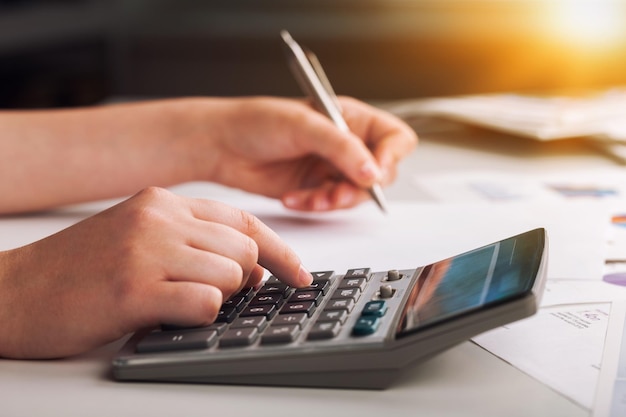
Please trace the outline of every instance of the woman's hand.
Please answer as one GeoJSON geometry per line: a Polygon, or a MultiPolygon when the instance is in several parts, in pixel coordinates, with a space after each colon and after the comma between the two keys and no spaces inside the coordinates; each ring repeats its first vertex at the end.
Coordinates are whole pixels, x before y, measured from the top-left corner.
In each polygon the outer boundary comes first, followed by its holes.
{"type": "Polygon", "coordinates": [[[253,98],[195,98],[160,100],[75,109],[0,112],[0,125],[3,139],[0,143],[0,177],[10,180],[0,182],[0,213],[12,213],[48,209],[62,205],[130,195],[150,186],[167,187],[189,181],[212,181],[282,200],[287,207],[299,210],[327,210],[352,207],[370,197],[364,190],[374,183],[389,184],[395,177],[398,162],[416,147],[417,138],[412,129],[392,115],[354,99],[340,98],[344,117],[350,129],[348,133],[340,131],[329,119],[311,107],[306,101],[281,98],[257,97],[253,98]]]}
{"type": "Polygon", "coordinates": [[[390,114],[354,99],[341,98],[343,115],[350,128],[350,133],[342,132],[327,118],[304,101],[274,98],[225,99],[221,104],[219,123],[213,115],[205,133],[200,127],[189,137],[196,145],[188,144],[189,149],[197,149],[193,165],[198,170],[195,176],[260,194],[281,199],[287,207],[300,210],[328,210],[352,207],[370,197],[364,190],[376,182],[386,185],[395,179],[398,162],[415,148],[417,136],[405,123],[390,114]],[[200,145],[202,136],[213,137],[206,149],[200,145]]]}
{"type": "Polygon", "coordinates": [[[141,328],[166,323],[185,325],[208,325],[215,319],[223,301],[244,287],[257,285],[263,276],[263,266],[289,285],[299,287],[309,285],[312,278],[302,267],[296,254],[274,233],[253,215],[217,202],[181,197],[159,188],[148,188],[120,204],[35,243],[0,254],[0,358],[46,358],[68,356],[89,350],[141,328]]]}

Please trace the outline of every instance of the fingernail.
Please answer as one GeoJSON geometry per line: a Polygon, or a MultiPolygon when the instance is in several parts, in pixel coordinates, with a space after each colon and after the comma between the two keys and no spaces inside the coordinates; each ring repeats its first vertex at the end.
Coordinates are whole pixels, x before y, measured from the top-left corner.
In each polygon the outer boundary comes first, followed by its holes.
{"type": "Polygon", "coordinates": [[[304,286],[308,286],[312,284],[313,278],[311,274],[301,265],[300,266],[298,277],[299,282],[304,286]]]}
{"type": "Polygon", "coordinates": [[[377,180],[383,183],[389,183],[390,173],[388,169],[381,169],[381,174],[377,180]]]}
{"type": "Polygon", "coordinates": [[[353,202],[355,197],[353,192],[347,190],[343,190],[343,191],[339,198],[339,206],[342,207],[346,207],[350,206],[353,202]]]}
{"type": "Polygon", "coordinates": [[[318,198],[314,203],[314,209],[317,211],[324,211],[329,210],[330,206],[330,202],[324,198],[318,198]]]}
{"type": "Polygon", "coordinates": [[[286,207],[291,208],[297,207],[299,204],[299,200],[297,197],[293,196],[290,196],[283,198],[283,202],[286,207]]]}
{"type": "Polygon", "coordinates": [[[379,167],[375,163],[371,162],[367,162],[360,168],[360,173],[363,179],[368,180],[379,180],[381,176],[381,172],[379,167]]]}

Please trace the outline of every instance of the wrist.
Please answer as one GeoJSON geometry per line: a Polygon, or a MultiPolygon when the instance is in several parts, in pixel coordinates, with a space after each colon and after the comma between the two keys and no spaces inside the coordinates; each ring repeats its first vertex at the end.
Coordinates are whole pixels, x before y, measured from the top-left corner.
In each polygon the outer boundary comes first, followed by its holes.
{"type": "Polygon", "coordinates": [[[107,144],[102,151],[114,153],[112,159],[119,165],[119,149],[124,150],[124,157],[123,169],[126,173],[126,181],[116,181],[133,187],[134,191],[149,186],[160,186],[165,187],[191,181],[204,180],[211,181],[211,169],[216,163],[214,147],[217,115],[215,99],[191,98],[179,98],[136,103],[102,108],[100,122],[110,126],[105,135],[106,139],[115,138],[119,143],[107,144]]]}
{"type": "Polygon", "coordinates": [[[242,100],[225,98],[191,98],[180,100],[175,123],[183,131],[175,133],[172,138],[178,137],[176,146],[180,149],[181,163],[187,170],[188,180],[199,181],[220,182],[220,173],[224,168],[224,146],[231,140],[237,140],[236,134],[233,134],[240,122],[233,116],[237,111],[237,103],[242,100]]]}
{"type": "Polygon", "coordinates": [[[141,144],[138,149],[140,153],[152,155],[152,159],[147,161],[147,170],[156,169],[152,178],[160,178],[157,182],[148,185],[171,186],[179,183],[204,179],[198,174],[200,161],[207,161],[203,157],[206,152],[199,149],[199,144],[208,142],[202,120],[206,117],[205,106],[201,99],[191,98],[182,98],[155,102],[146,104],[149,111],[145,121],[147,134],[141,139],[146,142],[141,144]],[[149,152],[141,151],[148,148],[149,152]]]}

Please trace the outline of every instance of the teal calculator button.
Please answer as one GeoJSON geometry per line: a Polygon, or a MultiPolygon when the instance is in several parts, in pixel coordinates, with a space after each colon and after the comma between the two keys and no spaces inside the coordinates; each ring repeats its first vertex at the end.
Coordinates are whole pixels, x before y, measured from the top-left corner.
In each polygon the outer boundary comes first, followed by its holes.
{"type": "Polygon", "coordinates": [[[370,301],[366,303],[362,311],[362,316],[372,316],[381,317],[385,315],[388,309],[387,304],[385,300],[376,300],[374,301],[370,301]]]}
{"type": "Polygon", "coordinates": [[[353,327],[352,331],[353,335],[357,335],[359,336],[364,335],[368,335],[372,334],[376,331],[380,324],[380,318],[376,316],[361,316],[356,322],[353,327]]]}

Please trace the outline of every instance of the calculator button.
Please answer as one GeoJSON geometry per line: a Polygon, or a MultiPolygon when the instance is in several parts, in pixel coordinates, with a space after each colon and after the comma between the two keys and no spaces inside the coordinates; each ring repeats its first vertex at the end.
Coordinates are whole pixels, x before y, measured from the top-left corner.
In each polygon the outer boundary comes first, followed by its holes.
{"type": "Polygon", "coordinates": [[[384,316],[388,309],[387,302],[383,300],[374,300],[369,302],[364,305],[362,312],[362,316],[373,316],[380,317],[384,316]]]}
{"type": "Polygon", "coordinates": [[[365,278],[345,278],[339,283],[338,288],[342,289],[357,288],[362,291],[365,287],[367,282],[365,278]]]}
{"type": "Polygon", "coordinates": [[[280,313],[281,314],[302,313],[306,313],[309,318],[315,310],[315,302],[311,301],[303,301],[305,302],[293,303],[287,303],[281,308],[280,313]]]}
{"type": "Polygon", "coordinates": [[[315,305],[319,305],[319,303],[322,297],[322,291],[307,291],[297,292],[297,291],[286,301],[289,303],[297,303],[305,301],[311,301],[315,303],[315,305]]]}
{"type": "Polygon", "coordinates": [[[332,322],[327,322],[315,323],[309,332],[307,336],[307,340],[317,340],[330,339],[336,337],[339,332],[341,328],[341,324],[337,320],[332,322]]]}
{"type": "Polygon", "coordinates": [[[198,329],[203,327],[190,326],[171,324],[161,324],[159,328],[163,331],[179,331],[183,330],[198,329]]]}
{"type": "Polygon", "coordinates": [[[223,334],[219,340],[219,347],[235,347],[248,346],[254,343],[258,337],[259,333],[256,327],[247,328],[229,329],[223,334]]]}
{"type": "Polygon", "coordinates": [[[233,321],[236,317],[237,316],[237,312],[236,308],[231,306],[232,307],[222,307],[219,311],[217,317],[215,321],[221,323],[229,323],[233,321]]]}
{"type": "Polygon", "coordinates": [[[264,304],[266,305],[248,306],[240,313],[240,317],[261,316],[265,316],[269,321],[275,316],[277,312],[277,307],[273,304],[264,304]]]}
{"type": "Polygon", "coordinates": [[[380,324],[380,318],[376,316],[361,316],[356,322],[353,327],[352,333],[359,336],[372,334],[376,331],[380,324]]]}
{"type": "Polygon", "coordinates": [[[352,299],[356,301],[357,301],[360,296],[361,292],[361,290],[357,288],[340,288],[336,290],[335,291],[331,297],[331,299],[352,299]]]}
{"type": "Polygon", "coordinates": [[[253,296],[255,292],[255,289],[250,287],[249,288],[245,288],[235,295],[235,297],[243,297],[245,301],[249,301],[253,296]]]}
{"type": "Polygon", "coordinates": [[[369,277],[370,272],[370,268],[359,268],[357,269],[349,269],[345,275],[345,278],[364,278],[368,279],[369,277]]]}
{"type": "Polygon", "coordinates": [[[297,313],[293,314],[281,314],[274,319],[271,326],[293,325],[297,325],[301,327],[308,319],[308,315],[305,313],[297,313]]]}
{"type": "Polygon", "coordinates": [[[393,297],[395,293],[395,289],[389,285],[387,284],[383,284],[385,285],[381,285],[378,292],[378,296],[381,298],[385,299],[393,297]]]}
{"type": "Polygon", "coordinates": [[[329,279],[333,276],[334,272],[335,271],[323,271],[319,272],[311,272],[311,276],[312,275],[314,280],[321,279],[329,279]]]}
{"type": "Polygon", "coordinates": [[[136,352],[141,353],[184,350],[199,349],[204,349],[212,346],[217,340],[217,332],[213,330],[208,330],[204,329],[202,330],[168,331],[159,331],[147,334],[136,346],[136,352]]]}
{"type": "Polygon", "coordinates": [[[257,295],[275,294],[279,294],[285,297],[289,292],[291,288],[287,285],[279,282],[280,283],[267,283],[259,289],[257,295]]]}
{"type": "Polygon", "coordinates": [[[274,276],[270,276],[265,282],[267,284],[274,284],[283,283],[279,279],[274,276]]]}
{"type": "Polygon", "coordinates": [[[350,312],[353,308],[355,304],[354,300],[350,299],[338,299],[334,300],[330,299],[326,306],[324,310],[344,310],[348,312],[350,312]]]}
{"type": "Polygon", "coordinates": [[[256,305],[271,304],[277,304],[284,300],[282,294],[257,294],[249,303],[250,306],[256,305]]]}
{"type": "Polygon", "coordinates": [[[228,327],[228,324],[226,323],[214,323],[209,326],[206,328],[210,330],[214,330],[217,332],[218,336],[223,334],[228,327]]]}
{"type": "Polygon", "coordinates": [[[325,310],[320,313],[316,321],[319,322],[338,321],[343,324],[348,316],[348,312],[345,310],[325,310]]]}
{"type": "Polygon", "coordinates": [[[241,296],[235,296],[230,299],[224,302],[222,306],[223,307],[233,307],[238,312],[240,312],[243,308],[245,305],[245,301],[246,303],[245,297],[241,296]]]}
{"type": "Polygon", "coordinates": [[[265,316],[254,316],[250,317],[241,317],[234,320],[230,326],[231,329],[238,328],[256,327],[259,331],[263,331],[267,326],[268,322],[265,316]]]}
{"type": "Polygon", "coordinates": [[[312,290],[316,290],[320,291],[325,295],[326,295],[331,285],[330,279],[325,278],[323,279],[314,279],[312,283],[307,287],[296,289],[296,293],[299,292],[307,291],[312,290]]]}
{"type": "Polygon", "coordinates": [[[284,344],[293,342],[297,337],[300,333],[300,326],[296,324],[290,325],[283,325],[279,326],[271,325],[267,330],[262,336],[261,340],[261,344],[284,344]]]}
{"type": "Polygon", "coordinates": [[[395,281],[400,279],[404,276],[397,270],[393,269],[392,270],[388,270],[386,280],[389,281],[395,281]]]}

